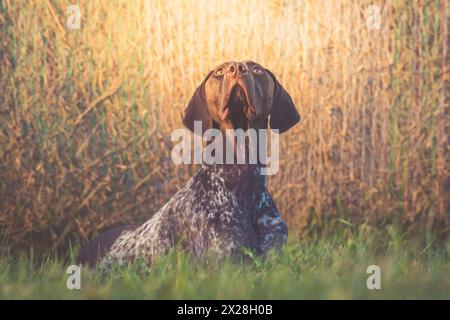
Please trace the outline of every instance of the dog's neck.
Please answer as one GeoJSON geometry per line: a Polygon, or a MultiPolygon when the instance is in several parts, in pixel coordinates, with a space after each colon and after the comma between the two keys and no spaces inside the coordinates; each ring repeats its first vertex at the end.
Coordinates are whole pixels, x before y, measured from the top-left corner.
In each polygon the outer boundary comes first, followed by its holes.
{"type": "MultiPolygon", "coordinates": [[[[213,128],[221,131],[222,158],[222,163],[228,163],[227,160],[229,158],[234,160],[233,164],[241,164],[243,158],[245,164],[258,164],[260,167],[261,165],[259,148],[267,148],[267,141],[264,142],[264,140],[260,141],[259,130],[262,129],[267,130],[267,120],[263,121],[261,120],[252,124],[252,126],[248,129],[256,130],[257,134],[251,144],[249,138],[250,137],[245,137],[245,141],[244,144],[240,145],[237,144],[237,139],[233,141],[231,136],[228,136],[228,132],[225,130],[236,130],[231,127],[230,128],[220,125],[214,121],[213,124],[213,128]],[[255,162],[250,161],[250,154],[252,150],[255,162]],[[240,153],[241,160],[240,158],[238,162],[238,153],[240,153]],[[227,154],[231,152],[231,155],[227,154]],[[252,149],[250,152],[250,147],[252,149]]],[[[207,144],[212,143],[210,140],[207,144]]]]}
{"type": "MultiPolygon", "coordinates": [[[[223,149],[222,148],[223,160],[223,164],[203,164],[203,170],[207,171],[211,180],[218,179],[223,182],[226,189],[231,191],[243,200],[248,200],[256,194],[267,187],[267,176],[261,175],[261,165],[258,157],[256,163],[250,163],[249,158],[249,147],[248,140],[245,144],[244,148],[240,148],[240,152],[245,151],[245,164],[238,164],[237,160],[237,148],[235,143],[231,149],[227,148],[227,136],[224,128],[220,127],[215,128],[221,130],[222,134],[221,136],[223,149]],[[226,164],[227,154],[229,151],[233,152],[231,159],[235,159],[233,164],[226,164]]],[[[259,141],[255,141],[257,143],[252,146],[256,148],[256,156],[259,157],[259,141]]],[[[264,126],[264,124],[257,126],[256,130],[264,126]]]]}

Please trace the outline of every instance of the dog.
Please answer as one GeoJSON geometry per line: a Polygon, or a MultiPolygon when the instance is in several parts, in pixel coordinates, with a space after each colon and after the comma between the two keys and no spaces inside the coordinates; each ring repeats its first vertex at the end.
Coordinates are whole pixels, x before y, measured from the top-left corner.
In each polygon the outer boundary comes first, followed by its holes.
{"type": "MultiPolygon", "coordinates": [[[[222,258],[242,256],[243,247],[252,250],[255,254],[265,256],[272,248],[278,248],[286,243],[288,234],[287,226],[278,211],[272,198],[267,189],[266,178],[260,174],[260,165],[247,163],[241,164],[224,164],[217,163],[202,165],[185,187],[179,190],[164,206],[141,225],[116,227],[104,233],[81,250],[77,260],[78,263],[93,266],[100,262],[101,268],[107,270],[115,263],[122,264],[132,263],[141,258],[148,266],[172,247],[179,245],[195,257],[201,257],[208,253],[222,258]]],[[[187,106],[181,123],[194,133],[194,121],[200,121],[203,131],[213,128],[223,131],[229,129],[267,129],[270,123],[270,128],[283,133],[299,122],[300,117],[291,98],[272,72],[255,62],[249,60],[240,62],[231,61],[222,64],[211,71],[194,93],[187,106]]]]}

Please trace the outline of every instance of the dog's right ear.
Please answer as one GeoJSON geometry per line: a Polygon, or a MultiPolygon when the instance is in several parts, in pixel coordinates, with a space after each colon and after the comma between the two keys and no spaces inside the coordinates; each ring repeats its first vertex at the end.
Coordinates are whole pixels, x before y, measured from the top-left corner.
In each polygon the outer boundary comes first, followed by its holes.
{"type": "Polygon", "coordinates": [[[201,84],[196,90],[193,95],[184,112],[182,123],[190,130],[194,132],[194,121],[200,121],[202,125],[202,134],[208,129],[212,128],[212,124],[213,120],[208,110],[205,93],[205,83],[210,76],[212,72],[210,72],[201,84]]]}

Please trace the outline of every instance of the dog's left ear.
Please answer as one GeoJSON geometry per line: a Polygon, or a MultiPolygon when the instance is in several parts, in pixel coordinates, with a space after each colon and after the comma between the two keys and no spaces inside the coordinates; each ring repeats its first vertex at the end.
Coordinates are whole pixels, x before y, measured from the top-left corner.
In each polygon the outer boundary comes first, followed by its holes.
{"type": "Polygon", "coordinates": [[[296,109],[292,99],[288,93],[278,81],[272,72],[266,69],[268,73],[272,78],[275,84],[275,88],[272,105],[270,116],[270,125],[272,129],[278,129],[279,133],[283,133],[292,127],[302,119],[296,109]]]}
{"type": "Polygon", "coordinates": [[[208,79],[212,72],[210,72],[201,84],[196,90],[190,100],[184,112],[182,123],[190,130],[194,133],[194,122],[199,120],[202,124],[202,134],[208,129],[212,128],[212,118],[208,110],[205,94],[205,83],[208,79]]]}

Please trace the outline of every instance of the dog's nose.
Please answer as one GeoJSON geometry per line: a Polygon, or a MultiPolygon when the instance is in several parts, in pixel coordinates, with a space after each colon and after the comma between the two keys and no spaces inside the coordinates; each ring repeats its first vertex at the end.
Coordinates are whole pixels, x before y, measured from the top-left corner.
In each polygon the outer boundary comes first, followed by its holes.
{"type": "Polygon", "coordinates": [[[245,65],[241,63],[233,63],[229,65],[227,69],[227,74],[230,76],[237,76],[242,74],[246,74],[248,70],[247,69],[245,65]]]}

